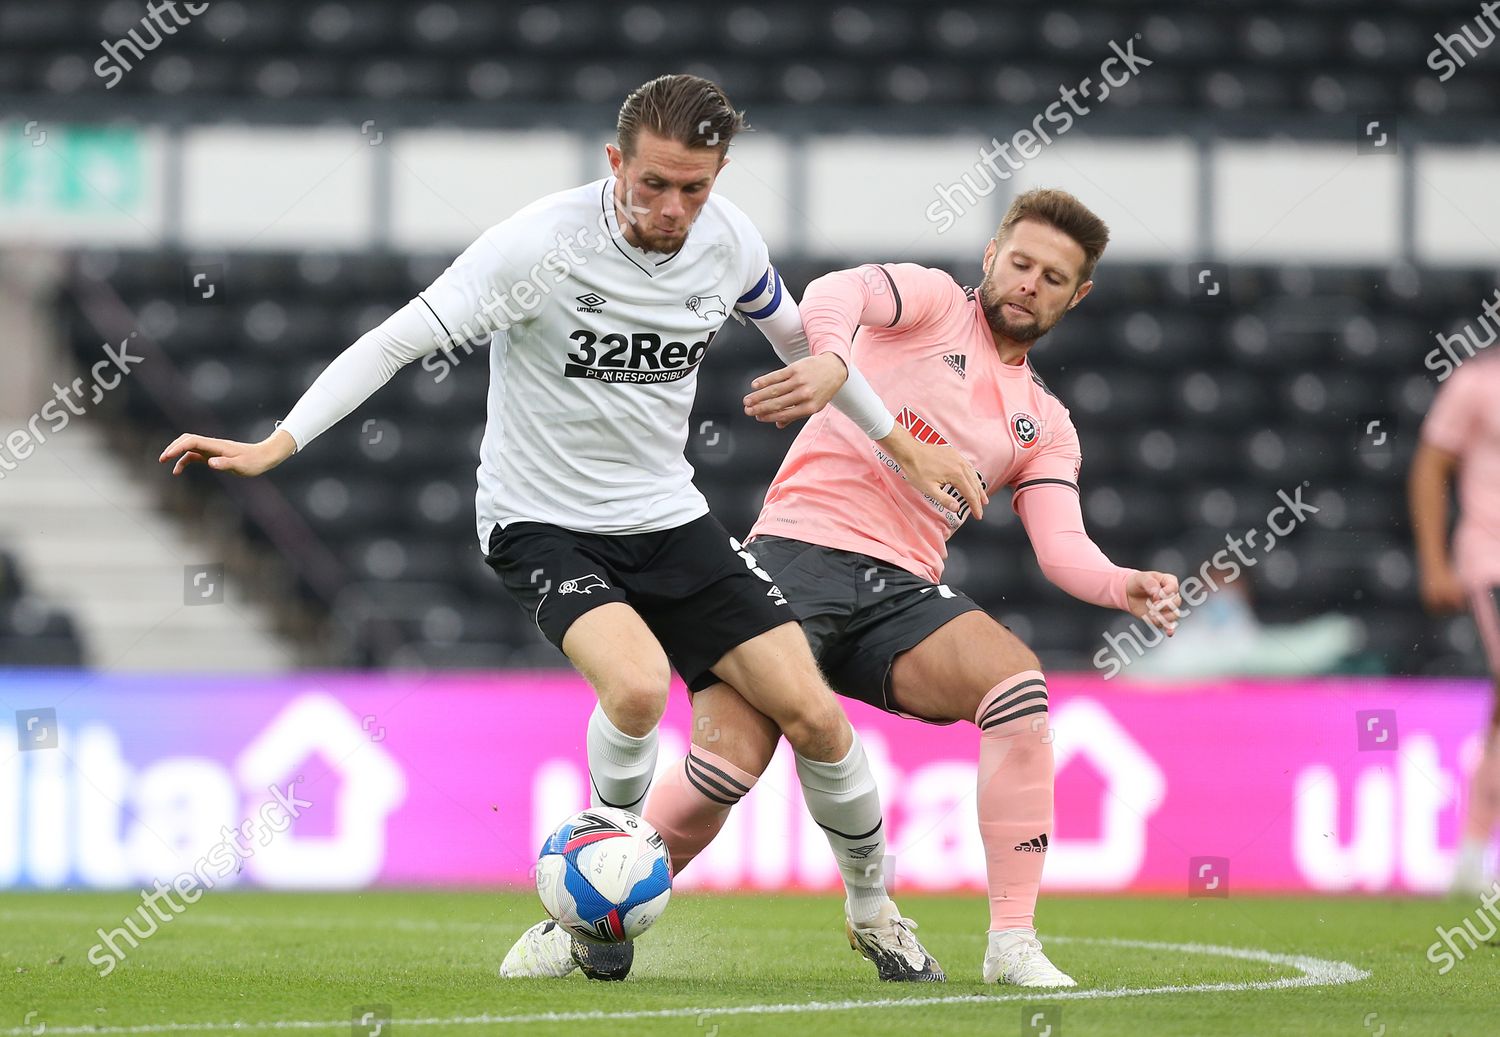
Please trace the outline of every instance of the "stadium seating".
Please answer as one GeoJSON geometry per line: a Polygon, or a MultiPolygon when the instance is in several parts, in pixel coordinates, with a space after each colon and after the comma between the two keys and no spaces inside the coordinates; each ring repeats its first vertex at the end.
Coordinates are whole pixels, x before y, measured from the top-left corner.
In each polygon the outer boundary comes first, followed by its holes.
{"type": "MultiPolygon", "coordinates": [[[[627,89],[661,71],[695,71],[718,78],[740,104],[1033,107],[1065,85],[1093,78],[1109,52],[1100,41],[1132,42],[1152,70],[1114,94],[1111,104],[1230,114],[1405,112],[1420,115],[1487,115],[1492,111],[1500,67],[1483,53],[1441,89],[1425,61],[1435,35],[1474,29],[1474,0],[1374,0],[1356,5],[1338,0],[1243,0],[1207,5],[1188,0],[1118,3],[1095,0],[1054,8],[1006,8],[973,2],[833,4],[761,3],[708,7],[680,2],[611,4],[593,0],[512,5],[473,0],[326,2],[222,0],[172,37],[163,52],[124,57],[146,74],[124,76],[109,96],[153,96],[206,105],[221,97],[303,101],[333,99],[470,102],[614,103],[627,89]]],[[[149,44],[156,30],[141,28],[142,6],[102,0],[0,1],[0,85],[11,95],[105,95],[105,80],[90,70],[102,42],[122,40],[131,29],[149,44]]]]}
{"type": "MultiPolygon", "coordinates": [[[[1073,413],[1084,447],[1083,492],[1088,525],[1102,547],[1119,563],[1194,571],[1233,535],[1264,527],[1281,491],[1302,493],[1320,511],[1248,574],[1261,617],[1278,623],[1337,609],[1360,618],[1372,613],[1369,649],[1382,665],[1400,672],[1453,672],[1473,649],[1461,623],[1429,622],[1417,607],[1404,500],[1404,473],[1435,382],[1421,361],[1435,332],[1450,330],[1494,285],[1485,271],[1240,268],[1231,275],[1229,305],[1209,306],[1187,299],[1185,270],[1118,263],[1102,269],[1095,292],[1034,352],[1034,365],[1073,413]],[[1373,419],[1391,433],[1381,443],[1362,433],[1373,419]]],[[[346,628],[347,662],[431,666],[550,665],[561,661],[482,564],[473,527],[474,469],[483,422],[488,359],[479,351],[442,380],[413,364],[355,415],[269,477],[345,569],[335,612],[346,628]]],[[[93,253],[78,258],[78,276],[108,281],[138,316],[145,349],[155,342],[221,426],[199,430],[243,439],[265,436],[327,360],[425,284],[446,261],[441,257],[250,255],[229,257],[227,304],[195,307],[181,300],[182,255],[93,253]]],[[[791,436],[742,418],[739,401],[749,380],[776,362],[758,333],[729,323],[706,364],[688,448],[701,486],[728,529],[746,531],[791,436]]],[[[953,545],[949,577],[1033,642],[1049,666],[1087,666],[1111,616],[1069,598],[1044,581],[1003,494],[988,518],[965,529],[953,545]]],[[[143,384],[127,382],[126,414],[164,444],[177,432],[143,384]]],[[[809,279],[844,262],[831,259],[786,264],[785,280],[799,295],[809,279]]],[[[80,360],[97,352],[99,337],[75,309],[66,306],[80,360]]],[[[198,474],[195,485],[209,493],[213,476],[198,474]]]]}
{"type": "Polygon", "coordinates": [[[84,663],[84,650],[73,621],[69,615],[48,605],[29,593],[18,560],[11,554],[0,548],[0,666],[35,667],[77,667],[84,663]]]}

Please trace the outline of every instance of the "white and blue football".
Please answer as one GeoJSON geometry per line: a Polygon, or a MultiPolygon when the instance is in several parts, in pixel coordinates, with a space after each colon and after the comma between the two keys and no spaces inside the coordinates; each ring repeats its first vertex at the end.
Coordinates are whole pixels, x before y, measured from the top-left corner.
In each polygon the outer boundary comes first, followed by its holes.
{"type": "Polygon", "coordinates": [[[560,824],[542,847],[536,870],[537,890],[545,910],[560,926],[581,939],[602,943],[618,943],[637,938],[655,923],[669,902],[672,880],[670,861],[663,837],[644,819],[620,808],[596,807],[577,813],[560,824]]]}

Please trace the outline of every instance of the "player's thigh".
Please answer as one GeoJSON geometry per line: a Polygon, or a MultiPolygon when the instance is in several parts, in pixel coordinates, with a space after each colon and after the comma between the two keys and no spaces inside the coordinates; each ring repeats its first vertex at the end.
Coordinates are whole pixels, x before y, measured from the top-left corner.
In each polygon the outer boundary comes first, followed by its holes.
{"type": "Polygon", "coordinates": [[[982,611],[968,611],[948,621],[910,649],[897,656],[891,668],[891,699],[900,711],[935,720],[973,720],[983,697],[1001,681],[1017,673],[1041,667],[1037,657],[1019,638],[982,611]]]}
{"type": "Polygon", "coordinates": [[[625,602],[608,602],[586,612],[573,621],[562,638],[561,650],[594,688],[609,719],[625,733],[639,738],[655,727],[664,711],[671,677],[667,655],[640,615],[625,602]]]}
{"type": "Polygon", "coordinates": [[[721,681],[693,694],[693,744],[727,760],[742,770],[757,776],[761,775],[769,764],[780,736],[780,730],[774,722],[752,706],[730,685],[721,681]]]}
{"type": "Polygon", "coordinates": [[[738,690],[750,705],[777,724],[797,751],[817,759],[837,758],[841,749],[847,751],[849,740],[847,721],[833,693],[822,678],[801,626],[790,622],[763,632],[731,649],[711,668],[715,675],[738,690]]]}

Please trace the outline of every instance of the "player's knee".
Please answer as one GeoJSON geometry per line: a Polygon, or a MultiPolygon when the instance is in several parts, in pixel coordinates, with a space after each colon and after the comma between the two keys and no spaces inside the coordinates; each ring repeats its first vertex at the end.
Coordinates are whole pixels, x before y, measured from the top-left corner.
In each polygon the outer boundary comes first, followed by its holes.
{"type": "Polygon", "coordinates": [[[664,713],[668,696],[669,675],[639,672],[619,675],[599,689],[601,701],[612,723],[623,732],[634,737],[644,736],[657,726],[664,713]]]}
{"type": "Polygon", "coordinates": [[[1019,725],[1035,731],[1044,729],[1048,723],[1046,678],[1036,655],[1024,646],[1018,645],[1014,657],[1006,659],[1006,674],[988,687],[977,686],[967,689],[962,702],[956,702],[951,715],[937,719],[970,720],[983,730],[996,730],[1003,725],[1008,733],[1019,725]]]}
{"type": "Polygon", "coordinates": [[[846,750],[849,739],[847,719],[831,693],[825,689],[822,695],[801,700],[781,723],[782,732],[797,753],[819,760],[838,759],[841,748],[846,750]]]}

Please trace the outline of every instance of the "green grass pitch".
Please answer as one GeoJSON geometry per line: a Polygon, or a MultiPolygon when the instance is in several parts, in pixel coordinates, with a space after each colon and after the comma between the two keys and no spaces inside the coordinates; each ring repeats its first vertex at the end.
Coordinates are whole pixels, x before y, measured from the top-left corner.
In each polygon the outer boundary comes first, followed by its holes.
{"type": "Polygon", "coordinates": [[[138,894],[22,893],[0,894],[0,1035],[285,1033],[374,1034],[353,1022],[357,1008],[388,1015],[379,1035],[575,1034],[592,1025],[606,1033],[741,1037],[765,1034],[975,1034],[1066,1037],[1138,1035],[1339,1035],[1343,1037],[1500,1034],[1500,939],[1482,944],[1444,974],[1426,957],[1437,927],[1481,919],[1477,900],[1045,897],[1040,922],[1051,957],[1081,985],[1065,993],[986,987],[979,981],[986,918],[981,897],[899,897],[950,982],[918,986],[884,985],[844,941],[839,897],[681,894],[639,946],[634,974],[626,983],[598,984],[575,975],[563,981],[499,981],[495,970],[514,937],[539,916],[535,897],[528,893],[385,891],[359,894],[212,893],[169,921],[105,977],[87,958],[98,928],[112,929],[140,904],[138,894]]]}

